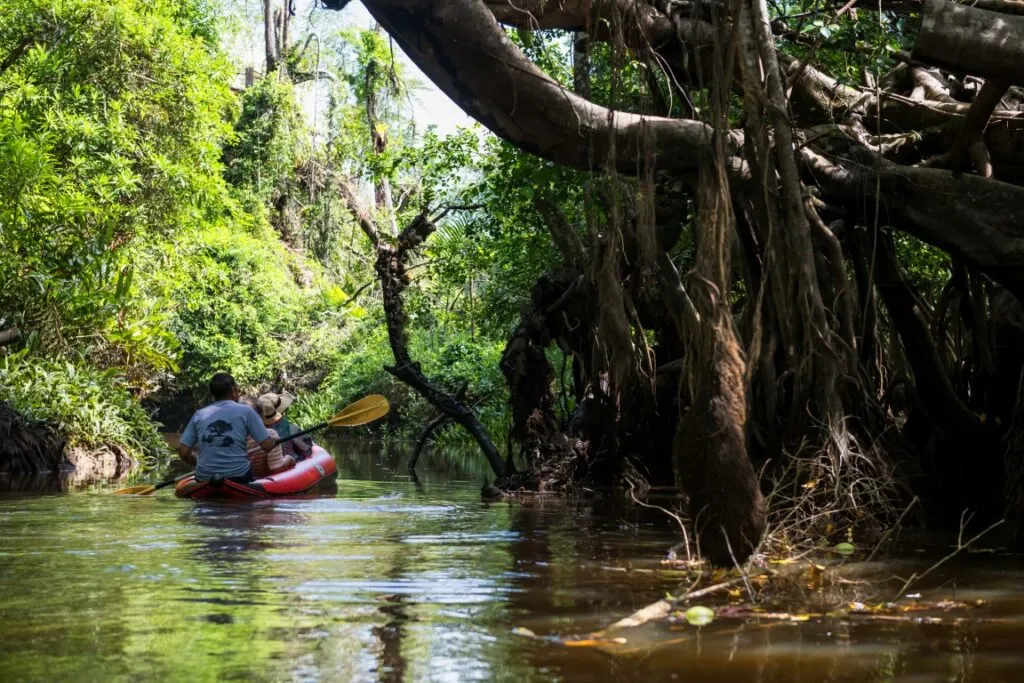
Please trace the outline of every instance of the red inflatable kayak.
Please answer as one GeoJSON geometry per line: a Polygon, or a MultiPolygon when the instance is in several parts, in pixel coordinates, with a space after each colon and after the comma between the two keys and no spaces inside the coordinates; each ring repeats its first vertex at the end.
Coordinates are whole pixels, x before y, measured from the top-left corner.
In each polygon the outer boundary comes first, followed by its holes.
{"type": "Polygon", "coordinates": [[[218,481],[197,481],[191,475],[176,484],[175,493],[177,497],[199,500],[212,499],[223,499],[242,500],[286,496],[306,493],[336,473],[336,464],[332,456],[314,443],[310,457],[297,463],[292,469],[244,484],[226,480],[218,481]]]}

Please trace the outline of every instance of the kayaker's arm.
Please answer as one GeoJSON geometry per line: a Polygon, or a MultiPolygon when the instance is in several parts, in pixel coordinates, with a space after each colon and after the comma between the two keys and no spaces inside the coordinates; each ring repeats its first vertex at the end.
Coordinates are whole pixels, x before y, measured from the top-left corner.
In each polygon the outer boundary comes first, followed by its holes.
{"type": "Polygon", "coordinates": [[[192,448],[199,442],[196,420],[196,415],[194,414],[189,421],[179,438],[177,449],[180,458],[187,463],[193,466],[198,462],[192,452],[192,448]]]}
{"type": "Polygon", "coordinates": [[[194,466],[196,465],[196,459],[192,452],[192,449],[188,445],[179,443],[177,450],[179,457],[188,464],[194,466]]]}
{"type": "Polygon", "coordinates": [[[269,437],[261,442],[260,441],[260,446],[264,451],[269,453],[271,451],[278,445],[278,441],[276,438],[267,436],[269,437]]]}

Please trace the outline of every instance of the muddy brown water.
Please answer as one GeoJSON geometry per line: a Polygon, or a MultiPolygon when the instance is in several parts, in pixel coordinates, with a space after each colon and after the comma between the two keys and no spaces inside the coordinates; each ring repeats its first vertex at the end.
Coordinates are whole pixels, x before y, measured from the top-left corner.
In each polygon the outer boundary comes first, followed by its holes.
{"type": "MultiPolygon", "coordinates": [[[[0,681],[230,680],[305,681],[837,681],[1024,681],[1024,559],[1010,555],[966,554],[949,563],[916,588],[927,599],[985,600],[985,606],[937,623],[821,618],[799,623],[722,619],[700,629],[653,624],[622,632],[628,644],[619,655],[521,636],[514,629],[529,629],[540,636],[575,636],[599,629],[678,588],[678,577],[659,562],[678,537],[663,517],[617,508],[552,500],[486,505],[478,500],[483,473],[474,455],[429,453],[421,459],[419,483],[405,475],[404,453],[349,443],[334,446],[342,470],[336,494],[237,505],[178,501],[167,492],[137,498],[111,496],[112,485],[48,495],[4,494],[0,499],[0,681]]],[[[883,568],[905,574],[934,560],[911,557],[883,568]]]]}

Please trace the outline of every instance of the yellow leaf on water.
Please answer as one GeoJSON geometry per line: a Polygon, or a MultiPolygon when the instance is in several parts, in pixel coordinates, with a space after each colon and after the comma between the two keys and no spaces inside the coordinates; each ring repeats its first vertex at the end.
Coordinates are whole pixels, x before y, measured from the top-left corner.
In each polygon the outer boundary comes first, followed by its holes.
{"type": "Polygon", "coordinates": [[[733,598],[741,597],[743,592],[740,588],[733,588],[728,590],[728,595],[733,598]]]}
{"type": "Polygon", "coordinates": [[[611,644],[623,644],[627,642],[627,639],[620,637],[604,640],[589,639],[571,640],[563,641],[563,644],[568,647],[592,647],[611,644]]]}

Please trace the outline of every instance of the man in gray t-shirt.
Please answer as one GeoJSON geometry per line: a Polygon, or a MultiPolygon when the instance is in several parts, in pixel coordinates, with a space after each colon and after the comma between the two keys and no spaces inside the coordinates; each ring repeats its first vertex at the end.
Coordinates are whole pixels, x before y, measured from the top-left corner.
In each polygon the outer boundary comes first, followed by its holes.
{"type": "Polygon", "coordinates": [[[201,481],[216,478],[230,479],[245,483],[253,480],[250,463],[247,455],[247,437],[251,436],[267,452],[272,451],[277,441],[270,436],[262,420],[251,406],[238,403],[239,391],[234,379],[228,373],[217,373],[212,379],[209,386],[214,402],[198,411],[193,415],[179,440],[178,453],[184,461],[196,464],[195,478],[201,481]],[[197,464],[191,452],[194,447],[200,451],[197,464]]]}

